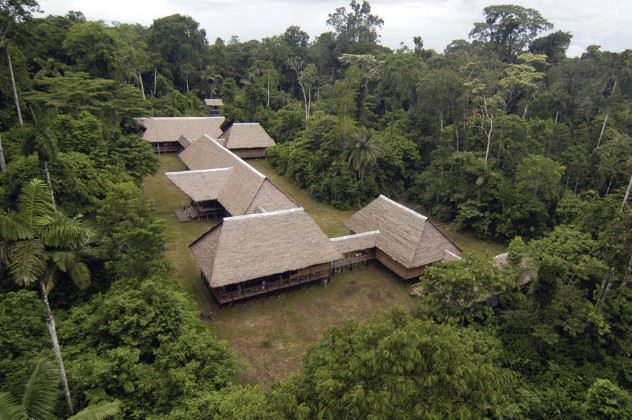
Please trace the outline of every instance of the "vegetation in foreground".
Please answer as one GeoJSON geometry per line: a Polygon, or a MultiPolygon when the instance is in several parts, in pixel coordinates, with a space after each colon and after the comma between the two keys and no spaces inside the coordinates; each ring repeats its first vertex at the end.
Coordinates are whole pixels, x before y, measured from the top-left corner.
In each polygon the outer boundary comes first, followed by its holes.
{"type": "Polygon", "coordinates": [[[68,417],[75,412],[134,418],[312,418],[417,417],[631,418],[630,337],[632,246],[630,100],[632,96],[631,51],[612,53],[592,45],[577,59],[564,56],[572,34],[557,30],[536,10],[510,5],[486,7],[483,21],[474,24],[469,40],[455,40],[441,53],[424,48],[421,37],[414,38],[414,47],[392,51],[378,43],[382,21],[365,1],[336,9],[327,20],[331,30],[312,40],[298,26],[260,41],[218,40],[210,45],[196,21],[180,14],[158,19],[149,27],[87,21],[80,12],[34,19],[35,0],[0,1],[0,131],[0,198],[4,204],[0,218],[0,409],[3,417],[68,417]],[[277,171],[315,198],[342,208],[356,207],[381,192],[417,205],[475,235],[509,243],[509,268],[502,270],[472,256],[465,261],[433,267],[424,276],[424,293],[414,317],[394,310],[365,324],[352,322],[332,328],[306,355],[302,371],[265,389],[240,384],[233,349],[205,329],[165,258],[165,227],[143,195],[140,182],[159,167],[149,147],[138,139],[134,115],[203,115],[201,97],[214,93],[225,99],[228,121],[258,119],[280,144],[270,151],[269,160],[277,171]],[[56,392],[24,401],[24,384],[33,385],[43,359],[55,365],[56,392]]]}

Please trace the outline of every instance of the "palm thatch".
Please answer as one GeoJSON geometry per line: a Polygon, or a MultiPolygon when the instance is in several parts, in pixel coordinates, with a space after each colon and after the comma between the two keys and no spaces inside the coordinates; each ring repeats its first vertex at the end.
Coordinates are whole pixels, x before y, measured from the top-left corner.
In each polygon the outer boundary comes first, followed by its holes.
{"type": "Polygon", "coordinates": [[[203,273],[213,288],[225,286],[263,277],[332,262],[343,257],[336,249],[310,216],[301,208],[292,209],[225,218],[222,222],[191,244],[190,248],[203,273]]]}
{"type": "Polygon", "coordinates": [[[229,214],[233,216],[256,212],[257,207],[272,211],[293,208],[297,207],[296,203],[280,190],[264,175],[233,153],[220,145],[218,141],[208,136],[202,136],[179,155],[187,167],[198,174],[186,175],[187,171],[180,173],[170,173],[166,175],[195,202],[201,196],[214,196],[229,214]],[[223,173],[199,172],[211,169],[230,169],[227,176],[223,173]]]}
{"type": "Polygon", "coordinates": [[[142,117],[135,120],[146,129],[141,137],[147,141],[154,143],[159,142],[178,142],[182,135],[190,139],[199,137],[205,134],[215,137],[219,137],[222,133],[221,127],[224,121],[224,117],[142,117]]]}
{"type": "Polygon", "coordinates": [[[224,105],[223,100],[219,98],[208,98],[204,99],[204,102],[207,107],[223,107],[224,105]]]}
{"type": "Polygon", "coordinates": [[[339,237],[331,238],[330,240],[334,246],[340,253],[344,254],[375,248],[378,236],[380,232],[376,230],[377,231],[372,231],[339,237]]]}
{"type": "Polygon", "coordinates": [[[259,123],[235,123],[219,137],[226,140],[224,146],[231,150],[238,149],[264,148],[276,145],[274,141],[259,123]]]}
{"type": "Polygon", "coordinates": [[[455,255],[460,256],[460,249],[426,217],[380,194],[379,197],[353,215],[345,224],[354,232],[367,232],[377,230],[381,231],[376,242],[376,247],[394,260],[408,269],[419,267],[446,259],[446,250],[455,255]]]}
{"type": "Polygon", "coordinates": [[[218,199],[219,194],[225,186],[232,172],[232,168],[219,168],[217,169],[211,169],[175,172],[166,172],[165,175],[183,192],[195,202],[199,202],[218,199]]]}

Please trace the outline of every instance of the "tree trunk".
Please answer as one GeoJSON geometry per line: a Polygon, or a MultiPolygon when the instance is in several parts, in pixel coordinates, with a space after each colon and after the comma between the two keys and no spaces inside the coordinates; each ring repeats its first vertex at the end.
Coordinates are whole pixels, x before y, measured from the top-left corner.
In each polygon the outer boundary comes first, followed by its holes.
{"type": "Polygon", "coordinates": [[[8,45],[5,45],[5,49],[10,76],[12,87],[13,95],[17,113],[19,123],[22,127],[24,125],[20,105],[19,100],[16,83],[13,69],[12,62],[8,45]]]}
{"type": "Polygon", "coordinates": [[[49,188],[51,197],[51,201],[54,209],[55,208],[56,210],[56,205],[55,198],[49,171],[48,167],[48,163],[44,160],[44,169],[47,183],[48,183],[49,188]]]}
{"type": "Polygon", "coordinates": [[[527,114],[528,110],[528,105],[530,104],[527,104],[529,103],[525,104],[524,110],[523,112],[522,119],[526,119],[527,114]]]}
{"type": "Polygon", "coordinates": [[[626,192],[623,199],[621,209],[621,213],[623,213],[625,207],[628,199],[632,190],[632,177],[631,175],[630,179],[626,192]]]}
{"type": "Polygon", "coordinates": [[[185,77],[186,88],[186,92],[189,93],[189,88],[188,73],[185,77]]]}
{"type": "Polygon", "coordinates": [[[597,147],[599,147],[601,143],[603,135],[605,131],[606,125],[609,117],[608,113],[607,113],[604,119],[600,133],[598,140],[597,147]]]}
{"type": "Polygon", "coordinates": [[[267,98],[266,107],[269,108],[270,106],[270,71],[268,68],[267,73],[267,98]]]}
{"type": "Polygon", "coordinates": [[[456,152],[459,152],[459,144],[460,140],[459,133],[458,124],[454,124],[455,132],[456,148],[456,152]]]}
{"type": "Polygon", "coordinates": [[[43,281],[39,281],[39,294],[45,309],[46,324],[51,340],[52,346],[55,356],[56,361],[58,366],[64,395],[68,409],[70,415],[74,414],[74,411],[69,386],[62,357],[59,343],[56,331],[55,321],[50,306],[45,285],[43,281]]]}
{"type": "Polygon", "coordinates": [[[6,163],[3,149],[2,144],[1,135],[0,138],[0,172],[4,172],[4,171],[6,168],[6,163]]]}
{"type": "Polygon", "coordinates": [[[610,191],[612,184],[614,176],[614,173],[610,178],[607,186],[606,193],[604,194],[608,195],[610,191]]]}
{"type": "Polygon", "coordinates": [[[493,129],[493,120],[490,116],[490,127],[489,131],[486,132],[487,138],[487,144],[485,158],[485,162],[487,163],[489,155],[491,144],[492,135],[493,129]]]}
{"type": "Polygon", "coordinates": [[[145,94],[143,81],[142,76],[140,71],[138,71],[138,76],[139,84],[141,89],[143,100],[146,100],[146,98],[145,94]]]}
{"type": "Polygon", "coordinates": [[[153,90],[152,94],[155,98],[156,95],[157,85],[157,71],[158,70],[154,69],[153,90]]]}
{"type": "Polygon", "coordinates": [[[555,124],[557,124],[559,120],[559,109],[556,110],[555,120],[555,124]]]}

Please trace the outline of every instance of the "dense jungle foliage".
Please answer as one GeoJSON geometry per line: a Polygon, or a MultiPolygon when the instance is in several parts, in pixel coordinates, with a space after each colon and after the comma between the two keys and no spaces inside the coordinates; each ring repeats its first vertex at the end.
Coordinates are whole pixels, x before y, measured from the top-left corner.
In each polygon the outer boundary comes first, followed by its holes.
{"type": "Polygon", "coordinates": [[[466,39],[453,40],[442,53],[425,48],[421,36],[393,51],[379,43],[382,21],[364,1],[333,10],[327,21],[330,30],[312,39],[297,26],[259,41],[213,40],[192,17],[174,15],[156,19],[150,27],[89,21],[79,12],[41,18],[36,0],[0,1],[0,254],[0,419],[65,418],[80,410],[74,418],[188,419],[367,418],[632,418],[632,207],[628,199],[632,172],[632,50],[615,53],[591,45],[580,57],[565,57],[573,34],[556,30],[538,11],[512,5],[489,6],[466,39]],[[476,257],[427,269],[418,313],[408,314],[395,310],[362,325],[350,322],[332,330],[307,354],[302,372],[266,390],[238,383],[239,364],[228,345],[214,338],[200,322],[192,302],[180,291],[164,258],[165,240],[161,221],[155,218],[139,186],[159,166],[150,146],[139,139],[135,116],[205,115],[202,97],[223,98],[227,121],[260,121],[278,143],[267,154],[275,169],[316,198],[342,208],[357,208],[380,193],[402,200],[479,237],[509,244],[508,269],[476,257]]]}

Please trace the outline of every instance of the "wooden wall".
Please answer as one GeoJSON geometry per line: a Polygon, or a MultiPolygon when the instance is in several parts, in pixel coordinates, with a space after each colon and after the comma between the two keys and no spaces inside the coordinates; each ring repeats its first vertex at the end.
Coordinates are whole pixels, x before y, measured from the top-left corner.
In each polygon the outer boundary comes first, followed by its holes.
{"type": "Polygon", "coordinates": [[[393,259],[382,251],[378,249],[376,255],[377,260],[381,262],[385,267],[392,271],[396,274],[403,279],[407,280],[416,278],[423,274],[424,270],[424,266],[409,269],[393,259]]]}

